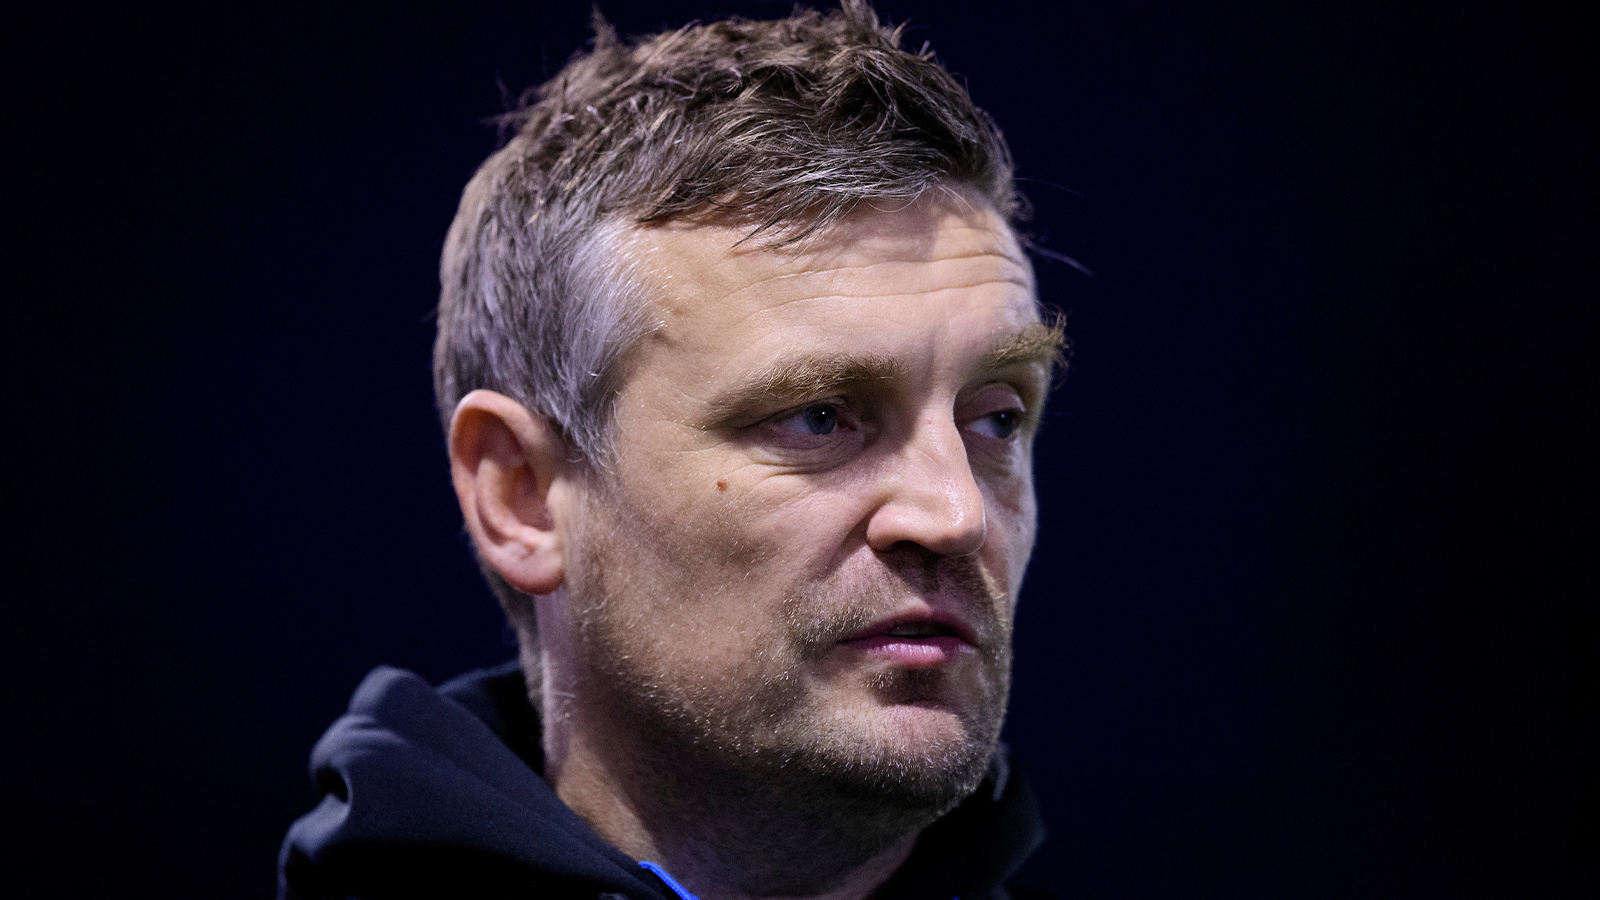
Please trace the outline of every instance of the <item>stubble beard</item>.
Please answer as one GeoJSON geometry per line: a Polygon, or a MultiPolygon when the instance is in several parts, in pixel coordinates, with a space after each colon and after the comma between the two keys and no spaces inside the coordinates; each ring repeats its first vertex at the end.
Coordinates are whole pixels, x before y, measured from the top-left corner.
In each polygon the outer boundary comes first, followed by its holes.
{"type": "Polygon", "coordinates": [[[672,590],[668,586],[642,583],[626,573],[654,570],[629,556],[627,540],[587,540],[575,555],[568,583],[583,659],[583,678],[635,735],[625,778],[649,796],[638,811],[654,831],[673,834],[717,857],[718,868],[739,873],[751,893],[801,895],[828,890],[843,874],[944,814],[977,788],[987,771],[999,737],[1009,692],[1012,597],[989,586],[973,558],[934,557],[917,551],[883,560],[885,565],[852,579],[839,574],[812,589],[783,598],[783,622],[776,634],[754,636],[758,650],[730,671],[696,671],[640,644],[659,624],[638,615],[638,592],[672,590]],[[812,674],[844,637],[861,631],[911,592],[956,596],[978,633],[979,682],[951,710],[948,669],[882,669],[867,677],[865,696],[881,708],[840,707],[815,690],[812,674]],[[880,709],[904,705],[946,709],[957,727],[903,729],[880,709]]]}

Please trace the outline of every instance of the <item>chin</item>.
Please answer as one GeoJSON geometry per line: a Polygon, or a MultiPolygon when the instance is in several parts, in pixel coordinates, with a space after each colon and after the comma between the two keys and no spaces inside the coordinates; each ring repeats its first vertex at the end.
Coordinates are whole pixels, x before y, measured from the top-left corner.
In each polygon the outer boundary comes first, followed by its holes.
{"type": "Polygon", "coordinates": [[[1001,721],[983,716],[962,716],[941,705],[925,701],[882,706],[820,731],[818,742],[791,761],[830,783],[837,790],[846,795],[907,810],[921,810],[934,817],[949,810],[978,787],[986,773],[998,742],[1001,721]]]}

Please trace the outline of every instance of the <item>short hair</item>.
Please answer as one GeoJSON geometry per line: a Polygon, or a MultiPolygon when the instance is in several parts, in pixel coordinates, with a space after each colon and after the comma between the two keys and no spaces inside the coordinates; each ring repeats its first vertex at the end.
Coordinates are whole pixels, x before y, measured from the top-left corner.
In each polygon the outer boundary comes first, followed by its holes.
{"type": "MultiPolygon", "coordinates": [[[[797,8],[789,18],[764,22],[734,18],[624,42],[596,12],[594,43],[500,121],[515,135],[482,165],[464,192],[443,252],[434,362],[436,401],[446,428],[461,397],[477,388],[497,390],[551,421],[577,457],[604,465],[611,453],[615,398],[624,357],[650,327],[649,305],[621,250],[629,229],[696,217],[751,226],[750,237],[788,244],[827,227],[864,201],[912,202],[931,189],[965,186],[1013,222],[1021,210],[1008,149],[998,129],[926,47],[915,53],[900,49],[903,28],[883,25],[866,0],[844,0],[828,14],[797,8]]],[[[512,613],[511,588],[485,569],[503,604],[512,613]]]]}

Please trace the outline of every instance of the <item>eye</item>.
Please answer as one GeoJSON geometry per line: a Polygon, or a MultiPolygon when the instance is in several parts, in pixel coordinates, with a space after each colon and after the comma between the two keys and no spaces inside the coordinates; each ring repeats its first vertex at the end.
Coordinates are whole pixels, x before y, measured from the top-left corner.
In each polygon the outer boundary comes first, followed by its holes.
{"type": "Polygon", "coordinates": [[[995,411],[973,421],[970,427],[979,434],[996,439],[1005,440],[1013,436],[1021,425],[1022,411],[1013,409],[995,411]]]}
{"type": "Polygon", "coordinates": [[[824,436],[833,433],[839,425],[839,411],[836,406],[829,404],[815,404],[776,420],[775,424],[785,429],[815,436],[824,436]]]}

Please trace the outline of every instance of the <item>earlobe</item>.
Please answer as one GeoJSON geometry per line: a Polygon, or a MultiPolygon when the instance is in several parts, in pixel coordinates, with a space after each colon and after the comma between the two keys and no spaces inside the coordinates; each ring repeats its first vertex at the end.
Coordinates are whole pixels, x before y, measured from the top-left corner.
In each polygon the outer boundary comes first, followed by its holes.
{"type": "Polygon", "coordinates": [[[535,416],[511,398],[493,391],[475,390],[459,401],[449,430],[449,450],[453,482],[466,525],[484,561],[521,592],[533,595],[550,594],[564,581],[563,497],[569,477],[566,443],[548,420],[535,416]]]}

